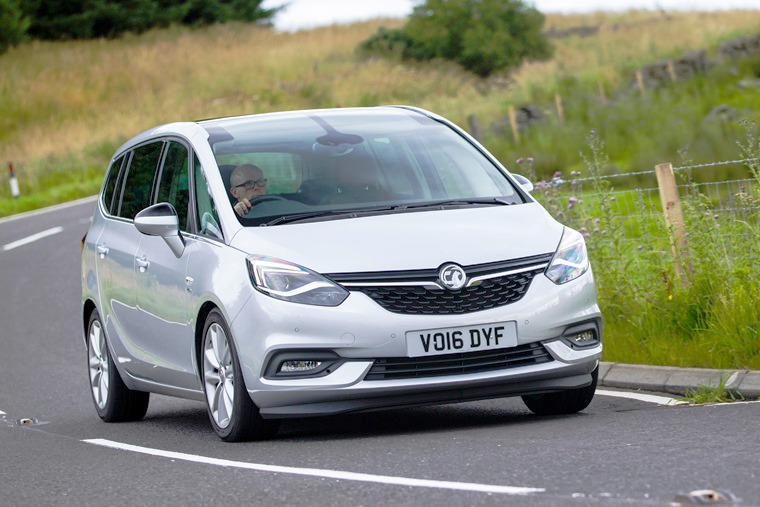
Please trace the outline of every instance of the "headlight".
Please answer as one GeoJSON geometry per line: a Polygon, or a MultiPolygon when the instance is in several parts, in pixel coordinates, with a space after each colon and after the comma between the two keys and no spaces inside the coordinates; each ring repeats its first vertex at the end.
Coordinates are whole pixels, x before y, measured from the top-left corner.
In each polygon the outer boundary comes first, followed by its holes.
{"type": "Polygon", "coordinates": [[[589,262],[587,254],[585,242],[583,236],[578,232],[569,228],[565,227],[562,239],[551,263],[544,274],[557,285],[562,284],[579,277],[589,269],[589,262]]]}
{"type": "Polygon", "coordinates": [[[256,289],[274,298],[297,303],[324,306],[339,306],[349,294],[346,290],[324,277],[304,267],[274,258],[252,255],[247,258],[248,268],[251,280],[256,289]]]}

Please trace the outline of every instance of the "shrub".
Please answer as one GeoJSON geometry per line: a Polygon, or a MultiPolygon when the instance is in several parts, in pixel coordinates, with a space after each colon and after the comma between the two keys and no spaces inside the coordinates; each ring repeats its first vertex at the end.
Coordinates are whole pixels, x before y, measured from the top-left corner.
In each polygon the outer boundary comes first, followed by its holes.
{"type": "Polygon", "coordinates": [[[544,21],[543,15],[534,8],[528,6],[521,0],[426,0],[416,7],[404,27],[396,30],[381,29],[358,47],[363,52],[372,52],[384,55],[395,54],[407,59],[429,60],[439,58],[454,61],[482,77],[486,77],[492,73],[517,67],[526,59],[544,60],[552,56],[552,47],[541,31],[544,21]]]}

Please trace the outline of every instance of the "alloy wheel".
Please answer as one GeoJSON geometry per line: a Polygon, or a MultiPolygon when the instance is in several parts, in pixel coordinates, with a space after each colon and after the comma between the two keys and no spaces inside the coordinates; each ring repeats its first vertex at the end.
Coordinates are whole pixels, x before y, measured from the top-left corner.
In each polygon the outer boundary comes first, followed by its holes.
{"type": "Polygon", "coordinates": [[[88,335],[89,345],[88,350],[90,383],[94,399],[99,409],[103,410],[106,406],[109,394],[109,367],[108,350],[103,331],[99,320],[94,320],[91,324],[88,335]]]}
{"type": "Polygon", "coordinates": [[[226,428],[231,422],[234,404],[234,364],[229,342],[224,330],[218,323],[214,322],[208,329],[204,340],[203,365],[204,386],[208,405],[215,423],[219,428],[226,428]]]}

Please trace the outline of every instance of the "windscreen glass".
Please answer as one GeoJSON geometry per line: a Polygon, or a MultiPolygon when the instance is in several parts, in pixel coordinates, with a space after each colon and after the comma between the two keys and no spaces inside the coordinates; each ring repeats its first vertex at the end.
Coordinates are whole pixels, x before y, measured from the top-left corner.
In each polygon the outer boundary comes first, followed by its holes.
{"type": "Polygon", "coordinates": [[[202,124],[209,133],[209,140],[227,191],[227,198],[243,224],[253,226],[302,219],[320,218],[320,214],[339,218],[342,212],[390,212],[442,202],[456,201],[462,205],[481,205],[489,199],[497,198],[502,204],[524,202],[503,172],[463,137],[444,124],[412,111],[387,109],[366,111],[346,110],[304,112],[207,121],[202,124]]]}

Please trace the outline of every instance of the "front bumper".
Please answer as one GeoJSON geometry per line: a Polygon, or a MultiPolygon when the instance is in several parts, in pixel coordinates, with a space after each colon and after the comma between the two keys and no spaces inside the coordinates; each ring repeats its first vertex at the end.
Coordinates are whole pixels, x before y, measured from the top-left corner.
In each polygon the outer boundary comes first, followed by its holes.
{"type": "Polygon", "coordinates": [[[401,315],[388,312],[364,294],[352,293],[341,306],[332,308],[316,307],[279,301],[256,292],[231,324],[248,392],[265,418],[279,418],[334,414],[355,411],[522,395],[581,388],[591,384],[591,372],[597,367],[602,351],[600,328],[598,345],[579,349],[559,338],[568,327],[600,318],[591,271],[576,280],[558,287],[543,276],[536,276],[525,296],[519,302],[489,310],[460,315],[401,315]],[[406,331],[418,329],[448,328],[506,321],[516,321],[518,345],[541,342],[553,360],[548,362],[485,372],[418,378],[387,380],[363,380],[377,358],[407,357],[406,331]],[[289,350],[330,350],[346,360],[328,374],[313,378],[264,378],[268,362],[275,353],[289,350]]]}

